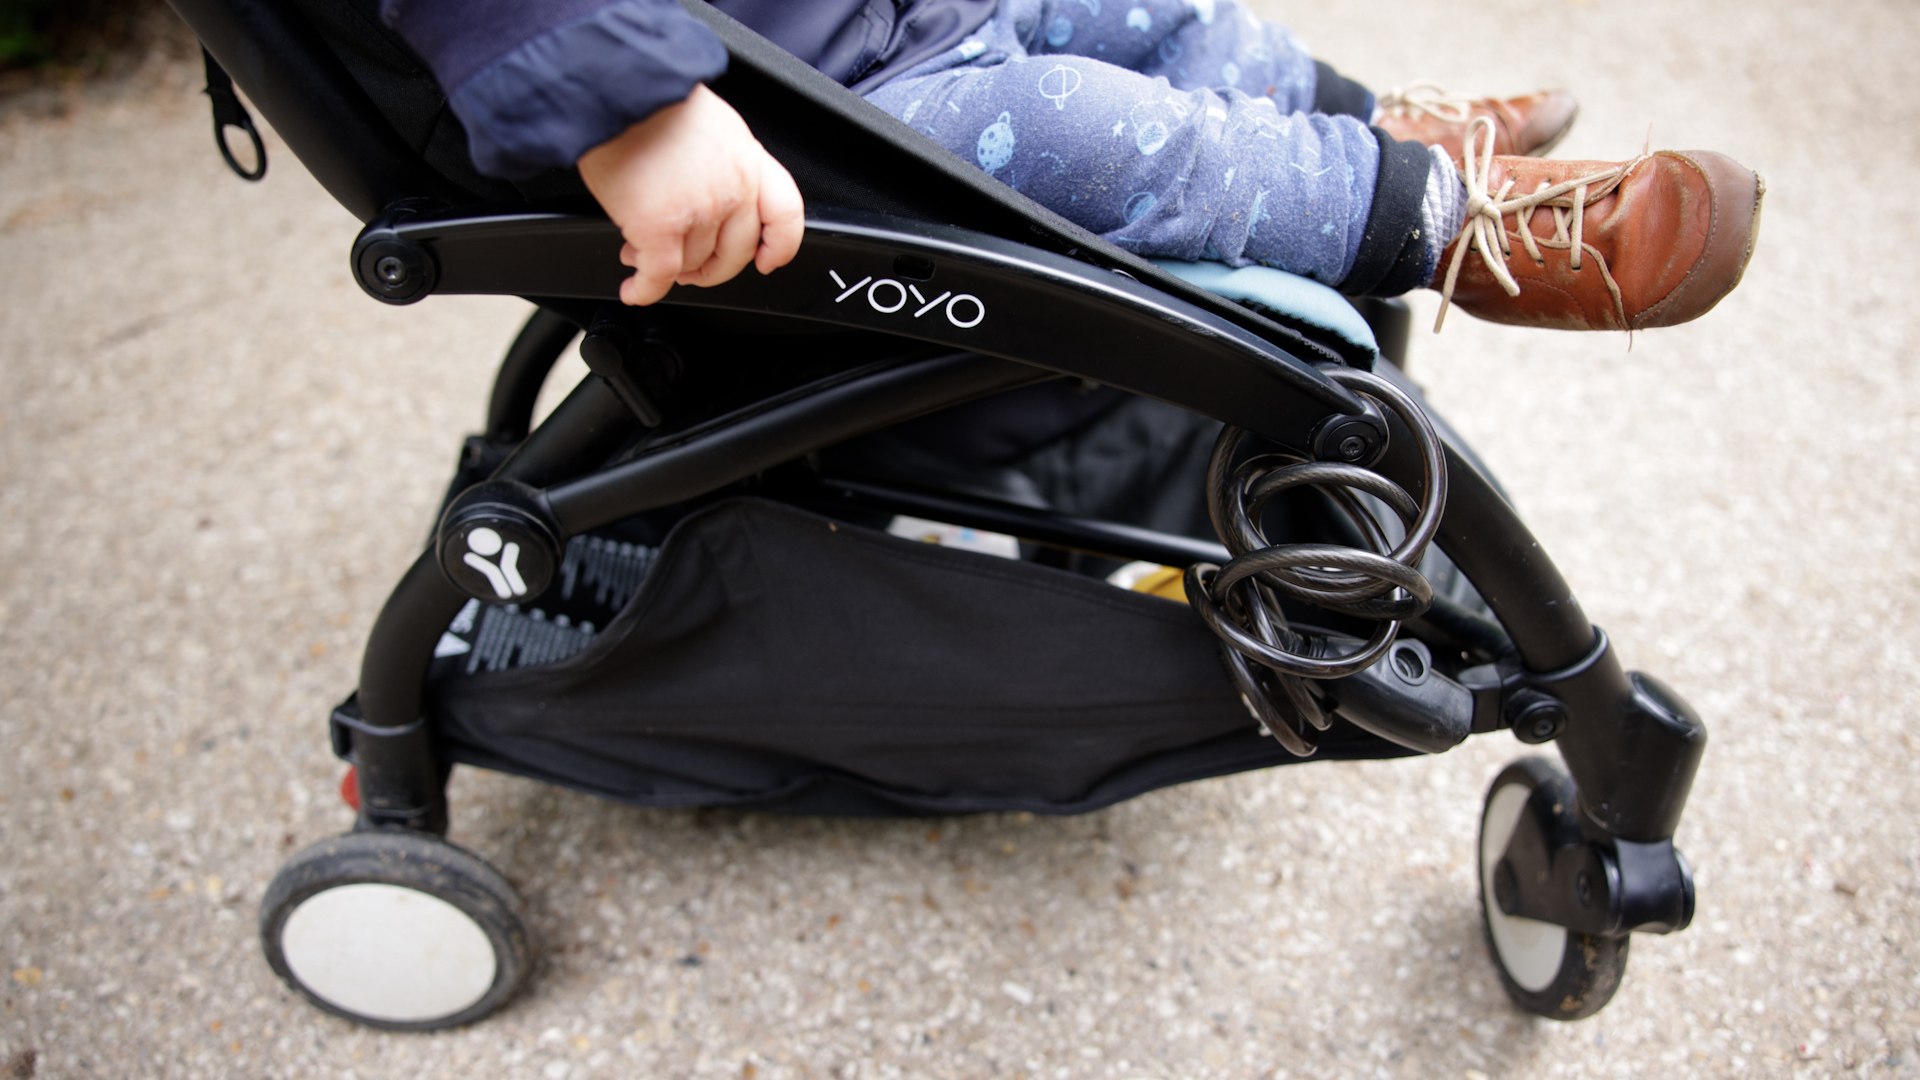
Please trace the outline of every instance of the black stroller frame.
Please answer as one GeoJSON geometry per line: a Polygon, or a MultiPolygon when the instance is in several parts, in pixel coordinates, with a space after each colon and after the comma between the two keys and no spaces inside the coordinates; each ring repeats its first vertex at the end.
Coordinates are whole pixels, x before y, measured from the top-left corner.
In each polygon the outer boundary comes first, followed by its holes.
{"type": "MultiPolygon", "coordinates": [[[[1225,301],[1109,245],[995,184],[701,3],[687,4],[728,43],[733,66],[716,86],[795,175],[809,201],[806,242],[789,268],[710,289],[676,289],[657,310],[620,308],[619,235],[574,189],[547,197],[501,192],[430,165],[352,68],[337,31],[347,0],[171,0],[323,186],[365,223],[350,255],[353,274],[371,296],[400,305],[438,294],[518,295],[539,306],[507,356],[432,545],[404,574],[371,630],[356,695],[332,715],[334,749],[356,769],[356,831],[296,855],[267,892],[262,934],[274,970],[320,1007],[377,1026],[420,1030],[470,1022],[505,1004],[525,972],[529,947],[511,887],[475,857],[445,842],[450,750],[426,676],[443,633],[470,603],[537,597],[559,572],[568,540],[647,513],[744,492],[854,523],[899,512],[1017,536],[1055,566],[1065,551],[1184,567],[1202,619],[1185,619],[1182,640],[1263,628],[1268,646],[1323,668],[1310,683],[1259,674],[1247,648],[1226,650],[1239,698],[1260,722],[1209,749],[1081,799],[904,799],[893,808],[925,812],[1031,807],[1071,813],[1181,780],[1302,759],[1324,735],[1331,757],[1443,751],[1471,734],[1510,729],[1525,743],[1556,743],[1566,770],[1527,758],[1494,781],[1483,826],[1481,877],[1489,938],[1503,983],[1521,1007],[1564,1020],[1596,1012],[1619,983],[1630,933],[1681,930],[1693,917],[1692,874],[1672,843],[1706,739],[1700,720],[1670,688],[1624,668],[1509,504],[1456,439],[1433,428],[1395,370],[1364,347],[1289,316],[1225,301]],[[1232,429],[1209,474],[1219,526],[1221,491],[1260,486],[1225,473],[1248,456],[1234,439],[1315,470],[1308,485],[1357,488],[1397,508],[1410,534],[1426,529],[1472,590],[1416,604],[1417,572],[1372,590],[1373,618],[1267,616],[1241,602],[1206,603],[1211,568],[1266,544],[1208,540],[943,488],[827,475],[815,454],[936,412],[1065,377],[1169,404],[1232,429]],[[424,990],[422,1003],[356,996],[369,977],[313,953],[380,916],[384,888],[440,899],[482,956],[452,991],[424,990]],[[727,325],[794,336],[795,372],[765,395],[714,392],[685,355],[690,338],[727,325]],[[590,375],[536,428],[533,401],[562,351],[581,332],[590,375]],[[510,544],[520,582],[511,591],[471,568],[510,544]]],[[[1334,516],[1334,537],[1277,570],[1325,587],[1388,538],[1334,516]]],[[[1375,301],[1361,306],[1388,356],[1404,355],[1406,309],[1375,301]]],[[[215,89],[217,135],[251,122],[215,89]]]]}

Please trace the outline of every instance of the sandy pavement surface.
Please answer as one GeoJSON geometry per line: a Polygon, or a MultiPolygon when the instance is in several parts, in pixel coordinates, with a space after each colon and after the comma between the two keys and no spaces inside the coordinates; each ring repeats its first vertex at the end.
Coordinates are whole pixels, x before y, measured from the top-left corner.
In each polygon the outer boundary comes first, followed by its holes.
{"type": "Polygon", "coordinates": [[[290,851],[347,827],[324,730],[379,603],[420,540],[463,433],[478,422],[491,367],[526,310],[517,300],[440,299],[399,311],[366,300],[344,272],[355,225],[277,145],[266,184],[241,185],[213,155],[191,65],[149,64],[123,83],[0,106],[0,1076],[1011,1077],[1920,1075],[1920,798],[1914,669],[1920,634],[1917,221],[1903,199],[1920,167],[1920,121],[1905,68],[1920,46],[1920,8],[1898,0],[1830,6],[1705,0],[1436,5],[1393,0],[1367,5],[1268,4],[1331,61],[1376,87],[1423,75],[1468,89],[1574,88],[1586,109],[1560,155],[1616,159],[1653,144],[1723,149],[1770,180],[1762,245],[1744,287],[1701,323],[1626,340],[1507,331],[1457,315],[1413,357],[1438,406],[1483,451],[1626,661],[1676,685],[1706,716],[1713,741],[1679,840],[1698,871],[1699,919],[1685,935],[1636,940],[1625,988],[1598,1018],[1559,1026],[1511,1010],[1482,948],[1472,848],[1483,788],[1520,745],[1491,736],[1438,759],[1286,769],[1188,785],[1083,817],[847,822],[633,809],[472,770],[455,777],[453,835],[519,884],[546,950],[522,998],[482,1026],[429,1036],[382,1035],[318,1013],[281,986],[261,961],[253,926],[261,890],[290,851]]]}

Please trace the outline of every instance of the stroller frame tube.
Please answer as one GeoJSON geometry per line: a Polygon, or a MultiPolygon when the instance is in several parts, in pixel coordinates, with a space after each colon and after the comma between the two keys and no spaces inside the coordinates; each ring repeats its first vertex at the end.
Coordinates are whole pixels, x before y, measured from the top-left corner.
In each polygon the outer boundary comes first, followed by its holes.
{"type": "MultiPolygon", "coordinates": [[[[1705,726],[1679,696],[1648,677],[1624,672],[1606,635],[1590,622],[1559,571],[1513,509],[1488,480],[1452,447],[1447,448],[1450,494],[1435,541],[1475,587],[1508,634],[1523,669],[1503,687],[1503,711],[1522,738],[1542,742],[1516,720],[1554,707],[1529,692],[1557,702],[1560,713],[1547,737],[1554,738],[1577,784],[1583,818],[1607,837],[1639,842],[1665,842],[1674,836],[1705,747],[1705,726]]],[[[1411,440],[1397,437],[1381,471],[1400,484],[1417,478],[1418,461],[1402,450],[1411,440]]]]}
{"type": "Polygon", "coordinates": [[[505,446],[518,445],[529,434],[536,401],[548,375],[566,347],[580,331],[573,321],[547,308],[537,308],[519,333],[509,351],[495,380],[488,407],[485,438],[505,446]]]}

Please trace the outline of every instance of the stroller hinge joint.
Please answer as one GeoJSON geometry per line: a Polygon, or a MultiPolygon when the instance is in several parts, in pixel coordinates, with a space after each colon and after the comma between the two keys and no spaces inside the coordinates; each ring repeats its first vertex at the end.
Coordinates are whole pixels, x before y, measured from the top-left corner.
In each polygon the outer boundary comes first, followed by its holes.
{"type": "Polygon", "coordinates": [[[495,480],[473,485],[454,499],[444,514],[435,536],[435,555],[447,580],[465,595],[485,603],[520,603],[538,598],[551,585],[562,563],[562,535],[541,491],[517,481],[495,480]]]}
{"type": "Polygon", "coordinates": [[[1632,932],[1669,933],[1687,928],[1695,911],[1695,893],[1690,866],[1669,840],[1649,843],[1550,836],[1542,824],[1556,820],[1552,814],[1525,814],[1493,872],[1493,900],[1504,914],[1548,922],[1582,933],[1619,936],[1632,932]]]}
{"type": "Polygon", "coordinates": [[[1340,463],[1366,468],[1376,464],[1389,448],[1389,429],[1379,407],[1371,402],[1365,402],[1365,411],[1357,414],[1331,416],[1316,427],[1311,439],[1313,458],[1318,461],[1340,463]]]}
{"type": "Polygon", "coordinates": [[[389,207],[381,216],[368,223],[357,237],[351,252],[350,261],[356,281],[370,296],[389,304],[402,305],[414,303],[432,293],[439,281],[439,265],[427,245],[402,231],[400,226],[427,209],[430,204],[417,200],[407,200],[389,207]]]}

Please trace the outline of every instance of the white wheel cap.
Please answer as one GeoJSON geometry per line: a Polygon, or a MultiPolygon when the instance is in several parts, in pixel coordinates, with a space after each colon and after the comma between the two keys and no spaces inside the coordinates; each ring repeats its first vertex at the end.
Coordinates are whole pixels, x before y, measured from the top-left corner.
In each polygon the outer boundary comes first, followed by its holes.
{"type": "Polygon", "coordinates": [[[1526,991],[1539,992],[1551,984],[1558,973],[1566,950],[1568,930],[1552,923],[1504,914],[1495,899],[1493,876],[1533,792],[1524,784],[1509,784],[1497,790],[1489,800],[1483,821],[1481,844],[1482,889],[1487,921],[1499,963],[1516,984],[1526,991]]]}
{"type": "Polygon", "coordinates": [[[499,967],[492,943],[481,926],[458,907],[430,894],[392,884],[355,883],[324,890],[302,902],[287,919],[280,934],[281,951],[292,974],[310,992],[341,1010],[375,1020],[397,1023],[426,1021],[454,1015],[478,1003],[493,985],[499,967]]]}

